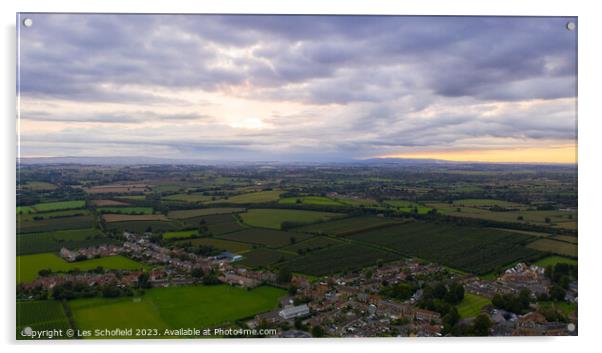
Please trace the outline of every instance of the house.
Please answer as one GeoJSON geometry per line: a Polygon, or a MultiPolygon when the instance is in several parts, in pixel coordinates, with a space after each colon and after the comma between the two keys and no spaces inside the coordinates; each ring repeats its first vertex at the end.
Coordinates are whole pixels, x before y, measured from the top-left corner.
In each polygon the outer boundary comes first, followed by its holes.
{"type": "Polygon", "coordinates": [[[422,309],[417,309],[415,312],[415,317],[417,320],[428,321],[435,321],[440,320],[440,314],[436,312],[428,310],[422,309]]]}
{"type": "Polygon", "coordinates": [[[279,313],[280,317],[281,317],[287,320],[306,316],[310,314],[309,308],[307,304],[303,304],[303,305],[289,307],[282,309],[279,313]]]}

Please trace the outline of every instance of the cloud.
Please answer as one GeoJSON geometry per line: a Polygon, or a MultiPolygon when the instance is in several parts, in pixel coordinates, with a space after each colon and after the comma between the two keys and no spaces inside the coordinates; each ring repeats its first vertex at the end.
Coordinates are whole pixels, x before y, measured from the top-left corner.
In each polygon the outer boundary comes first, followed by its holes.
{"type": "Polygon", "coordinates": [[[21,118],[26,122],[41,122],[44,126],[23,125],[23,151],[53,151],[58,154],[90,154],[92,143],[98,152],[125,151],[189,157],[201,153],[224,159],[232,154],[239,157],[308,158],[357,158],[383,151],[393,152],[407,148],[476,148],[507,143],[526,146],[573,141],[576,135],[574,102],[576,97],[576,33],[565,30],[566,17],[458,17],[324,16],[31,14],[35,26],[20,31],[19,87],[22,100],[21,118]],[[87,123],[98,125],[91,130],[87,123]],[[100,139],[91,136],[113,136],[100,139]]]}

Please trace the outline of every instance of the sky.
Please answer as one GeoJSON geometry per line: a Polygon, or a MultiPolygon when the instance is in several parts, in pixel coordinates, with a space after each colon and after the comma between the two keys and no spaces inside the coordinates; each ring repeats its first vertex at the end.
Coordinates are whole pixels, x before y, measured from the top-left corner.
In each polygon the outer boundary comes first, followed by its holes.
{"type": "Polygon", "coordinates": [[[385,157],[444,159],[458,161],[576,163],[576,140],[577,30],[567,31],[566,24],[576,18],[521,17],[279,16],[192,15],[25,14],[20,17],[33,19],[32,27],[20,25],[18,42],[19,144],[21,157],[108,156],[129,156],[234,161],[262,161],[333,162],[385,157]]]}

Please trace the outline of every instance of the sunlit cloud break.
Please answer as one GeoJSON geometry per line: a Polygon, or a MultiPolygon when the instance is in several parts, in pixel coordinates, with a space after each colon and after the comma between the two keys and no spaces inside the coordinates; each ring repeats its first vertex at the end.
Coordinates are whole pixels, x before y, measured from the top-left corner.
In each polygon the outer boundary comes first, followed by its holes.
{"type": "Polygon", "coordinates": [[[460,161],[576,163],[576,64],[577,31],[567,31],[565,25],[576,18],[546,17],[446,17],[345,16],[157,15],[31,14],[34,26],[20,30],[20,157],[101,156],[134,156],[231,161],[260,160],[301,161],[348,161],[379,157],[432,158],[460,161]]]}

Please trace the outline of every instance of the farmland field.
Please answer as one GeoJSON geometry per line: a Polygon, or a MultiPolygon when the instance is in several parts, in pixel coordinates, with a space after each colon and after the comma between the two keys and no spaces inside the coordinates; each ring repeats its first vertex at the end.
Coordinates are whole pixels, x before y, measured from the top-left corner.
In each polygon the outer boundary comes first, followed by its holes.
{"type": "Polygon", "coordinates": [[[295,257],[295,255],[275,250],[263,248],[258,249],[249,251],[243,254],[243,258],[240,264],[246,265],[252,267],[264,267],[275,264],[280,263],[295,257]]]}
{"type": "Polygon", "coordinates": [[[163,197],[164,200],[176,201],[191,202],[191,203],[202,202],[211,200],[211,196],[204,195],[201,193],[192,193],[190,194],[177,194],[166,196],[163,197]]]}
{"type": "Polygon", "coordinates": [[[22,210],[22,213],[41,212],[46,212],[53,211],[74,209],[83,208],[85,205],[85,201],[81,200],[76,200],[72,201],[67,201],[53,202],[39,203],[32,206],[27,206],[17,207],[17,214],[22,210]]]}
{"type": "Polygon", "coordinates": [[[28,182],[22,185],[23,188],[26,189],[38,191],[45,191],[54,190],[58,187],[54,184],[46,182],[39,182],[35,181],[37,182],[28,182]]]}
{"type": "Polygon", "coordinates": [[[62,218],[78,216],[86,216],[91,215],[89,211],[85,209],[76,209],[72,210],[66,210],[54,211],[39,213],[17,214],[17,222],[24,222],[40,220],[47,219],[62,218]]]}
{"type": "Polygon", "coordinates": [[[88,228],[93,225],[94,219],[92,216],[75,216],[73,217],[57,218],[40,220],[25,222],[18,222],[17,229],[19,233],[28,233],[74,229],[88,228]]]}
{"type": "Polygon", "coordinates": [[[247,229],[238,231],[221,235],[219,238],[224,239],[249,243],[263,245],[275,248],[296,242],[312,237],[311,235],[300,233],[295,233],[269,229],[247,229]]]}
{"type": "Polygon", "coordinates": [[[105,214],[101,217],[107,222],[122,222],[145,221],[168,221],[167,217],[164,216],[166,215],[160,214],[134,215],[117,214],[105,214]]]}
{"type": "Polygon", "coordinates": [[[333,246],[313,252],[305,256],[300,256],[292,260],[281,265],[288,267],[291,271],[313,275],[317,276],[344,271],[360,269],[367,266],[374,265],[379,261],[385,262],[395,260],[400,258],[400,256],[390,252],[376,249],[371,247],[353,244],[344,244],[333,246]]]}
{"type": "Polygon", "coordinates": [[[464,298],[461,303],[457,307],[458,313],[462,319],[470,317],[474,317],[478,315],[483,307],[487,305],[491,304],[491,301],[487,298],[476,295],[469,293],[465,293],[464,298]]]}
{"type": "Polygon", "coordinates": [[[234,213],[241,212],[245,210],[244,208],[205,208],[201,209],[181,210],[171,211],[167,214],[170,219],[182,219],[194,217],[212,215],[234,213]]]}
{"type": "Polygon", "coordinates": [[[291,197],[280,199],[279,202],[280,204],[291,205],[299,204],[310,205],[315,205],[338,206],[342,206],[346,205],[342,202],[325,197],[317,196],[303,196],[301,197],[291,197]]]}
{"type": "Polygon", "coordinates": [[[415,202],[403,200],[389,200],[384,203],[394,207],[398,210],[404,212],[414,212],[415,209],[418,214],[426,214],[432,209],[421,204],[415,202]]]}
{"type": "Polygon", "coordinates": [[[35,233],[21,234],[17,236],[17,255],[23,255],[50,252],[57,252],[63,247],[70,249],[75,249],[111,243],[117,243],[116,240],[106,237],[98,229],[77,229],[73,230],[68,230],[51,232],[35,233]]]}
{"type": "Polygon", "coordinates": [[[66,272],[75,269],[79,269],[83,271],[90,270],[100,266],[106,269],[117,269],[132,270],[146,268],[147,266],[119,255],[81,261],[75,262],[68,262],[53,253],[44,253],[40,254],[17,256],[17,283],[25,283],[33,281],[38,276],[38,272],[43,269],[49,269],[55,272],[66,272]]]}
{"type": "Polygon", "coordinates": [[[281,224],[284,222],[312,223],[314,222],[325,221],[342,215],[341,214],[328,212],[323,212],[299,210],[275,209],[251,209],[240,215],[243,221],[247,224],[256,227],[260,227],[277,229],[281,229],[281,224]]]}
{"type": "Polygon", "coordinates": [[[186,238],[193,237],[198,236],[199,234],[198,230],[184,230],[182,231],[165,232],[163,235],[163,239],[186,238]]]}
{"type": "Polygon", "coordinates": [[[528,247],[539,251],[548,252],[560,255],[566,256],[577,257],[577,245],[565,242],[555,240],[551,239],[539,239],[529,244],[528,247]]]}
{"type": "Polygon", "coordinates": [[[559,263],[564,263],[572,265],[577,265],[577,260],[570,258],[559,256],[550,256],[539,260],[534,263],[535,265],[543,267],[551,266],[555,265],[559,263]]]}
{"type": "Polygon", "coordinates": [[[114,299],[97,298],[73,300],[70,304],[76,326],[81,329],[114,328],[155,328],[159,329],[188,327],[207,328],[228,324],[240,319],[273,309],[278,305],[278,298],[287,294],[284,290],[271,287],[259,287],[252,290],[247,290],[225,285],[216,286],[196,286],[161,288],[154,288],[146,291],[142,297],[134,298],[129,297],[114,299]]]}
{"type": "Polygon", "coordinates": [[[200,245],[211,246],[218,249],[235,253],[243,253],[252,249],[251,245],[247,243],[244,243],[215,238],[195,238],[197,239],[185,240],[180,241],[180,243],[190,243],[197,246],[200,245]]]}
{"type": "Polygon", "coordinates": [[[294,229],[295,231],[299,231],[311,233],[322,234],[343,235],[355,233],[374,228],[378,228],[399,223],[402,221],[389,218],[369,216],[345,218],[322,223],[309,225],[294,229]]]}
{"type": "Polygon", "coordinates": [[[100,207],[95,210],[100,213],[128,214],[137,215],[149,215],[153,214],[153,209],[150,207],[100,207]]]}
{"type": "Polygon", "coordinates": [[[430,207],[436,208],[440,213],[457,217],[461,217],[481,219],[502,222],[507,222],[512,223],[516,222],[547,226],[553,226],[566,229],[575,229],[576,225],[577,216],[576,212],[524,210],[497,212],[485,208],[465,207],[439,203],[426,203],[430,207]],[[550,220],[547,223],[546,219],[550,220]]]}
{"type": "Polygon", "coordinates": [[[417,257],[469,272],[480,274],[489,272],[500,266],[508,264],[514,261],[528,259],[540,253],[524,246],[535,238],[530,236],[491,229],[432,224],[420,222],[411,222],[396,226],[355,234],[348,237],[354,240],[376,244],[395,250],[407,256],[417,257]]]}
{"type": "Polygon", "coordinates": [[[279,191],[271,190],[273,191],[262,191],[243,194],[230,197],[226,200],[218,200],[213,202],[217,202],[238,203],[240,204],[255,203],[263,203],[275,201],[279,200],[279,195],[283,192],[279,191]]]}
{"type": "Polygon", "coordinates": [[[524,208],[527,206],[522,204],[501,200],[489,199],[462,199],[453,201],[454,206],[475,207],[490,207],[495,206],[509,208],[524,208]]]}
{"type": "Polygon", "coordinates": [[[115,184],[112,185],[105,185],[95,186],[88,188],[83,189],[87,192],[91,194],[118,193],[139,193],[149,191],[149,186],[142,184],[129,184],[127,185],[115,184]]]}
{"type": "Polygon", "coordinates": [[[99,200],[91,200],[91,204],[98,207],[102,207],[119,206],[129,206],[130,204],[125,202],[113,200],[107,200],[101,199],[99,200]]]}
{"type": "Polygon", "coordinates": [[[183,228],[178,224],[174,224],[173,222],[163,221],[122,221],[118,222],[113,222],[107,223],[106,228],[109,230],[115,231],[118,234],[124,231],[128,231],[138,233],[143,233],[148,231],[158,233],[156,232],[175,231],[183,228]]]}
{"type": "Polygon", "coordinates": [[[16,313],[17,321],[16,326],[18,338],[22,338],[19,332],[26,327],[30,327],[35,330],[47,330],[60,329],[65,330],[70,328],[67,317],[60,302],[52,300],[45,300],[43,301],[18,301],[16,305],[16,313]]]}
{"type": "Polygon", "coordinates": [[[324,236],[318,236],[284,247],[281,249],[290,252],[307,252],[314,251],[319,249],[341,244],[341,241],[335,239],[330,237],[324,236]]]}

